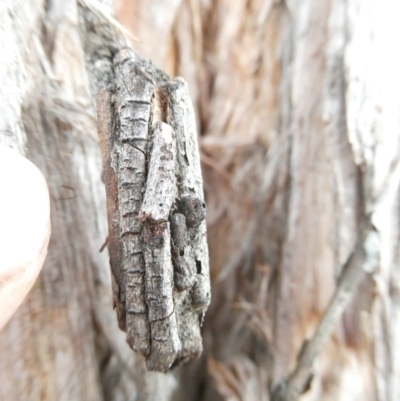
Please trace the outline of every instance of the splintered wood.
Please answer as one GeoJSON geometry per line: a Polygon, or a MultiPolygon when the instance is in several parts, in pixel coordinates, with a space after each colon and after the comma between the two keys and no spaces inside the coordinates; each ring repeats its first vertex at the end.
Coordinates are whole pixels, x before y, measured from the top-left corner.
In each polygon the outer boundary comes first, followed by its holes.
{"type": "Polygon", "coordinates": [[[202,180],[194,115],[186,84],[181,78],[171,80],[167,75],[139,57],[132,50],[123,49],[114,58],[114,83],[98,94],[98,120],[104,165],[104,180],[106,185],[109,232],[108,244],[113,281],[114,301],[120,328],[127,332],[127,341],[132,349],[141,353],[146,357],[148,370],[165,371],[177,364],[198,356],[202,351],[202,342],[200,328],[203,316],[210,302],[209,258],[206,237],[205,215],[206,207],[203,195],[202,180]]]}

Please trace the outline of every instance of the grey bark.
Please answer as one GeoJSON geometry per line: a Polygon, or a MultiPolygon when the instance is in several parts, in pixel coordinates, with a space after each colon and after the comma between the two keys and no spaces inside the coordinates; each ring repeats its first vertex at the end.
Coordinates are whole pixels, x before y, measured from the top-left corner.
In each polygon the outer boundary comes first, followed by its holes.
{"type": "Polygon", "coordinates": [[[146,356],[148,370],[166,371],[174,364],[199,356],[202,351],[200,324],[211,297],[205,222],[205,207],[194,117],[185,83],[181,80],[171,81],[168,76],[143,60],[132,51],[125,49],[118,52],[113,59],[114,78],[112,84],[99,93],[98,119],[103,152],[108,208],[110,257],[115,283],[114,297],[120,328],[127,332],[127,340],[131,347],[146,356]]]}

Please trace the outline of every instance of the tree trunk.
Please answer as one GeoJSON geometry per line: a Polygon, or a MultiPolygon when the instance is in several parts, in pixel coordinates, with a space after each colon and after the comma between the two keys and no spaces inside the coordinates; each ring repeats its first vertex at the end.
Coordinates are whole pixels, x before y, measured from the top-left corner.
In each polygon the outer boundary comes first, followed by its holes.
{"type": "Polygon", "coordinates": [[[107,236],[105,195],[93,97],[85,64],[85,52],[79,32],[79,7],[76,1],[3,1],[0,7],[1,78],[0,140],[26,154],[43,172],[49,184],[52,206],[52,235],[46,264],[32,292],[0,335],[0,400],[17,400],[252,400],[287,399],[299,371],[305,372],[300,387],[301,401],[324,400],[394,401],[400,399],[400,349],[398,337],[400,322],[399,240],[400,126],[399,57],[395,56],[398,7],[393,2],[329,0],[274,1],[248,0],[115,0],[116,18],[140,40],[132,46],[171,75],[187,79],[197,118],[206,199],[213,300],[203,325],[204,357],[168,374],[147,373],[143,358],[129,349],[112,308],[108,254],[98,252],[107,236]],[[375,253],[358,228],[370,216],[380,240],[378,268],[371,269],[375,253]],[[343,315],[340,310],[352,298],[343,315]]]}

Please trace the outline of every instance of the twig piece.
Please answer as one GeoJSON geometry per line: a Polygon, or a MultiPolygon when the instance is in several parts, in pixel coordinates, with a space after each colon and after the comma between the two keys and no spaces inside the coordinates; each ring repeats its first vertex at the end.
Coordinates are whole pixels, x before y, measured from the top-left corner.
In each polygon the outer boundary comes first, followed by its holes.
{"type": "MultiPolygon", "coordinates": [[[[296,401],[304,391],[311,378],[312,367],[315,360],[325,343],[331,335],[338,322],[355,291],[367,272],[364,266],[367,261],[368,265],[368,271],[372,268],[369,266],[370,258],[366,257],[368,249],[366,245],[371,243],[371,238],[376,236],[376,232],[370,223],[370,219],[366,217],[362,222],[357,241],[354,250],[346,262],[336,290],[312,338],[304,343],[298,357],[298,362],[296,368],[290,375],[287,380],[281,383],[273,390],[271,398],[274,401],[296,401]]],[[[377,263],[374,253],[372,259],[377,263]]]]}

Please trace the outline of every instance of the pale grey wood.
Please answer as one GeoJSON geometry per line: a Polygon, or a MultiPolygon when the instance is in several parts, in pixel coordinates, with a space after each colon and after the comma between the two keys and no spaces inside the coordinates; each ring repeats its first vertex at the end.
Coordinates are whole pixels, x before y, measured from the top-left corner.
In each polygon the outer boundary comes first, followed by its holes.
{"type": "Polygon", "coordinates": [[[176,155],[176,144],[175,135],[172,129],[168,124],[162,123],[158,123],[153,132],[152,147],[149,162],[149,166],[143,202],[139,215],[139,219],[143,221],[146,220],[161,222],[167,222],[172,205],[177,196],[176,155]]]}
{"type": "Polygon", "coordinates": [[[26,134],[23,126],[21,104],[26,94],[28,84],[24,72],[24,49],[21,45],[21,36],[23,44],[24,34],[21,28],[24,19],[13,18],[13,14],[17,12],[18,4],[12,1],[1,1],[0,8],[0,48],[2,55],[0,62],[0,75],[1,79],[0,92],[0,143],[11,147],[18,150],[23,155],[26,151],[26,134]]]}

